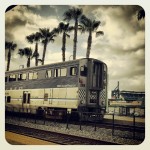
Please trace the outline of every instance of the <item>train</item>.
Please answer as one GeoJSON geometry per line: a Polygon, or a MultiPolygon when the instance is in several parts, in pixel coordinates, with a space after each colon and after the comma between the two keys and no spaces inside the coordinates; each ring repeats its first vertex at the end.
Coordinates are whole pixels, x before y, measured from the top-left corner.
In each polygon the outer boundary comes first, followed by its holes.
{"type": "Polygon", "coordinates": [[[91,58],[81,58],[81,59],[65,61],[66,62],[60,62],[49,64],[33,67],[27,68],[23,68],[11,71],[5,71],[5,106],[9,111],[12,108],[23,111],[29,111],[36,114],[40,114],[42,112],[45,116],[49,117],[57,115],[61,118],[67,114],[76,114],[80,118],[83,114],[88,114],[99,113],[98,117],[103,118],[106,111],[107,103],[107,65],[103,62],[99,60],[91,58]]]}

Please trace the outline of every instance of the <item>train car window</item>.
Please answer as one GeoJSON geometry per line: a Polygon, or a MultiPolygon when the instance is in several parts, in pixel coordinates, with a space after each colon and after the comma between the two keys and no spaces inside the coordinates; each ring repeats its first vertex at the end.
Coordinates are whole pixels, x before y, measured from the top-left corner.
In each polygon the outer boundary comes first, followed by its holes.
{"type": "Polygon", "coordinates": [[[29,73],[29,79],[30,81],[33,77],[33,72],[31,73],[29,73]]]}
{"type": "Polygon", "coordinates": [[[103,78],[102,69],[102,65],[100,63],[94,62],[93,65],[93,74],[92,79],[93,77],[92,81],[93,79],[92,84],[93,85],[91,86],[96,87],[100,88],[102,85],[102,76],[103,78]]]}
{"type": "Polygon", "coordinates": [[[23,93],[23,103],[26,103],[26,93],[23,93]]]}
{"type": "Polygon", "coordinates": [[[83,76],[87,76],[87,68],[84,64],[84,66],[81,66],[80,69],[80,75],[83,76]]]}
{"type": "Polygon", "coordinates": [[[97,103],[99,95],[98,91],[96,91],[92,90],[91,92],[90,90],[90,103],[97,103]]]}
{"type": "Polygon", "coordinates": [[[37,79],[38,75],[38,73],[36,72],[30,72],[29,75],[29,80],[33,79],[37,79]]]}
{"type": "Polygon", "coordinates": [[[22,76],[22,80],[26,80],[27,78],[27,77],[26,73],[23,73],[22,76]]]}
{"type": "Polygon", "coordinates": [[[26,80],[26,73],[22,73],[24,74],[19,74],[18,77],[18,81],[25,80],[26,80]]]}
{"type": "Polygon", "coordinates": [[[67,74],[67,68],[61,68],[61,76],[66,76],[67,74]]]}
{"type": "Polygon", "coordinates": [[[51,70],[47,70],[46,73],[46,78],[51,78],[52,76],[52,70],[50,69],[51,70]]]}
{"type": "Polygon", "coordinates": [[[11,96],[7,96],[7,103],[10,103],[11,101],[11,96]]]}
{"type": "Polygon", "coordinates": [[[28,93],[28,96],[27,103],[30,104],[30,93],[28,93]]]}
{"type": "Polygon", "coordinates": [[[8,81],[8,77],[6,75],[5,80],[6,83],[8,81]]]}
{"type": "Polygon", "coordinates": [[[33,72],[33,79],[37,79],[38,77],[38,73],[37,72],[33,72]]]}
{"type": "Polygon", "coordinates": [[[70,75],[73,76],[77,75],[77,67],[71,67],[70,70],[70,75]]]}
{"type": "Polygon", "coordinates": [[[16,75],[12,74],[14,75],[10,75],[9,78],[10,83],[12,81],[16,81],[16,75]]]}
{"type": "Polygon", "coordinates": [[[105,70],[103,73],[103,79],[105,80],[107,75],[105,70]]]}
{"type": "Polygon", "coordinates": [[[54,72],[54,77],[60,77],[61,73],[60,75],[61,71],[60,69],[55,69],[54,72]]]}

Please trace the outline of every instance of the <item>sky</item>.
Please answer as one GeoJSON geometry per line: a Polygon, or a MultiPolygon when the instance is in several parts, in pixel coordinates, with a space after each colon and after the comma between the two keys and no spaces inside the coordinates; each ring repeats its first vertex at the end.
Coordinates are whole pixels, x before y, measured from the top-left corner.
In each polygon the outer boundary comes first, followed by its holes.
{"type": "MultiPolygon", "coordinates": [[[[105,35],[96,37],[94,32],[93,34],[93,38],[90,56],[90,58],[98,59],[106,63],[108,68],[108,90],[110,95],[111,90],[115,89],[119,80],[120,86],[120,90],[139,91],[145,91],[145,19],[139,20],[137,18],[137,11],[141,9],[141,6],[131,5],[75,5],[31,5],[21,6],[21,5],[15,7],[11,10],[5,13],[5,41],[12,41],[17,44],[17,48],[12,54],[10,66],[10,70],[19,69],[20,64],[26,67],[26,63],[27,59],[24,57],[21,58],[17,53],[20,48],[30,47],[34,50],[35,45],[27,42],[25,37],[40,30],[38,28],[48,28],[51,30],[56,27],[57,27],[59,23],[63,21],[64,17],[64,12],[73,7],[83,8],[83,12],[88,18],[102,22],[97,30],[98,31],[103,31],[105,35]]],[[[60,33],[55,39],[55,43],[49,43],[47,48],[45,60],[45,64],[53,63],[62,61],[62,54],[61,50],[62,44],[62,36],[60,33]]],[[[84,33],[78,32],[77,53],[77,59],[86,57],[87,41],[88,37],[88,33],[84,33]]],[[[70,33],[70,38],[67,38],[66,47],[66,60],[72,59],[73,45],[73,32],[70,33]]],[[[40,58],[42,57],[43,45],[39,43],[39,48],[40,58]]],[[[33,58],[31,61],[31,66],[35,66],[35,61],[33,58]]],[[[72,20],[69,25],[73,25],[74,23],[72,20]]],[[[5,59],[5,67],[7,63],[6,56],[5,59]]],[[[5,57],[7,54],[6,50],[5,57]]]]}

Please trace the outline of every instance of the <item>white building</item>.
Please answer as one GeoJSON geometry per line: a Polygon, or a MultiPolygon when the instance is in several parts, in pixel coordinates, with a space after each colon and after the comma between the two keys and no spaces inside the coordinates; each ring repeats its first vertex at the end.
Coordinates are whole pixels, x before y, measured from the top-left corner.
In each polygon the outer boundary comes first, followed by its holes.
{"type": "Polygon", "coordinates": [[[114,113],[120,115],[131,115],[135,114],[137,116],[144,116],[145,114],[145,92],[126,91],[113,90],[112,93],[112,98],[110,99],[108,99],[108,107],[109,113],[114,113]]]}

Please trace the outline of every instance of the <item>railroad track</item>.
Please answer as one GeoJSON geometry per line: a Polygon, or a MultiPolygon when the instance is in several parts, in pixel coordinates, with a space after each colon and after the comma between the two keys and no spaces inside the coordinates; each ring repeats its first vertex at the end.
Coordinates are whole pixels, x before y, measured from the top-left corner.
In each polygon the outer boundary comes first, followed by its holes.
{"type": "Polygon", "coordinates": [[[5,130],[24,135],[31,137],[32,137],[43,140],[55,143],[63,145],[119,145],[118,143],[108,142],[109,141],[104,141],[82,137],[71,135],[59,133],[48,131],[32,128],[26,127],[15,125],[10,124],[6,123],[5,126],[5,130]]]}
{"type": "MultiPolygon", "coordinates": [[[[103,128],[115,130],[117,129],[118,130],[125,131],[134,132],[141,133],[145,133],[145,127],[143,126],[136,126],[138,125],[133,126],[130,122],[130,124],[125,124],[121,121],[115,121],[114,125],[113,123],[112,125],[112,121],[106,122],[105,121],[101,122],[93,122],[83,121],[79,122],[75,121],[71,121],[71,120],[67,122],[63,120],[61,120],[61,123],[66,123],[66,127],[72,124],[80,126],[81,131],[83,129],[85,125],[87,126],[91,126],[91,128],[96,128],[93,130],[96,130],[98,128],[103,128]]],[[[25,117],[27,116],[22,117],[16,116],[14,117],[18,118],[17,120],[25,119],[27,122],[27,119],[30,123],[30,121],[35,123],[38,124],[45,124],[46,121],[55,122],[60,122],[60,120],[56,121],[58,120],[52,120],[41,118],[39,119],[37,116],[36,118],[31,116],[25,117]],[[40,120],[40,123],[37,121],[40,120]]]]}

